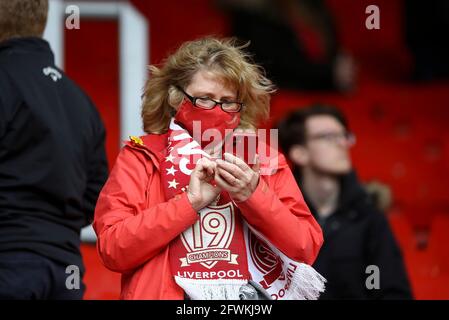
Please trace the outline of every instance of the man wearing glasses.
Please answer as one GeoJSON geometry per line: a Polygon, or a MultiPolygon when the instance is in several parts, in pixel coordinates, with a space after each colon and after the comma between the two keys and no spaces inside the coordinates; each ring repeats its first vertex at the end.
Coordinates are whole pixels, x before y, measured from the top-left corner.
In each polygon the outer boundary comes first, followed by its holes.
{"type": "Polygon", "coordinates": [[[279,136],[281,147],[292,163],[295,177],[312,212],[322,228],[324,236],[324,244],[313,266],[328,280],[326,290],[320,299],[410,299],[412,296],[400,250],[395,240],[385,217],[376,207],[358,180],[351,164],[349,149],[355,142],[355,136],[348,131],[348,124],[343,114],[333,106],[313,105],[293,112],[279,123],[279,136]],[[367,279],[374,274],[371,270],[378,270],[377,279],[367,279]]]}

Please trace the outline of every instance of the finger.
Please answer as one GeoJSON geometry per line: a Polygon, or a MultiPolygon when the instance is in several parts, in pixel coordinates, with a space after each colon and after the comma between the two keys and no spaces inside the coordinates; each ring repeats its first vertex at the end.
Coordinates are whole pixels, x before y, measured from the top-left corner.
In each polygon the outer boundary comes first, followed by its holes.
{"type": "Polygon", "coordinates": [[[205,175],[206,177],[205,169],[203,164],[202,159],[199,159],[196,164],[194,169],[191,175],[191,176],[195,176],[199,178],[200,179],[204,179],[205,175]]]}
{"type": "Polygon", "coordinates": [[[238,186],[238,181],[235,177],[225,170],[220,168],[218,170],[219,175],[230,185],[233,186],[238,186]]]}
{"type": "Polygon", "coordinates": [[[225,190],[229,192],[236,192],[237,190],[238,189],[228,184],[218,173],[218,171],[216,171],[214,179],[218,187],[225,190]]]}
{"type": "Polygon", "coordinates": [[[203,159],[199,159],[196,165],[195,169],[196,173],[200,179],[205,179],[214,175],[216,164],[205,158],[201,158],[203,159]]]}
{"type": "Polygon", "coordinates": [[[250,169],[246,163],[241,159],[229,153],[224,153],[224,157],[226,161],[230,162],[238,166],[242,171],[246,171],[249,169],[250,169]]]}
{"type": "Polygon", "coordinates": [[[208,162],[206,166],[205,166],[207,173],[208,176],[213,176],[216,169],[216,164],[212,162],[209,163],[208,162]]]}
{"type": "Polygon", "coordinates": [[[217,167],[223,169],[227,171],[231,174],[238,179],[243,180],[247,179],[246,178],[246,174],[236,165],[222,160],[217,160],[217,167]]]}
{"type": "Polygon", "coordinates": [[[252,170],[257,173],[260,173],[260,165],[259,156],[257,153],[255,156],[255,164],[252,166],[252,170]]]}
{"type": "Polygon", "coordinates": [[[214,163],[212,161],[205,157],[201,157],[203,158],[199,159],[197,163],[201,163],[202,166],[206,167],[210,166],[211,163],[214,163]]]}

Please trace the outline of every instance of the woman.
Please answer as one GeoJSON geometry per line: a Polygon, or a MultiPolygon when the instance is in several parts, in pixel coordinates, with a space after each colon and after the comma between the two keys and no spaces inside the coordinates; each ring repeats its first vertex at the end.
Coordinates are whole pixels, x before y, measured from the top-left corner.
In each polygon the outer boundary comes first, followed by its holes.
{"type": "Polygon", "coordinates": [[[262,75],[261,71],[231,39],[205,38],[183,44],[160,68],[150,66],[151,74],[144,92],[142,114],[144,130],[149,134],[142,137],[132,137],[122,150],[98,200],[95,215],[94,228],[98,237],[98,251],[105,266],[114,271],[122,273],[121,299],[255,299],[265,297],[276,299],[315,299],[323,289],[324,279],[309,266],[315,259],[323,240],[321,230],[308,209],[283,156],[276,154],[278,160],[276,168],[271,162],[251,165],[229,153],[220,154],[225,145],[224,138],[237,129],[254,129],[257,121],[267,117],[269,112],[269,96],[273,89],[272,83],[262,75]],[[212,132],[214,136],[212,149],[208,138],[212,132]]]}

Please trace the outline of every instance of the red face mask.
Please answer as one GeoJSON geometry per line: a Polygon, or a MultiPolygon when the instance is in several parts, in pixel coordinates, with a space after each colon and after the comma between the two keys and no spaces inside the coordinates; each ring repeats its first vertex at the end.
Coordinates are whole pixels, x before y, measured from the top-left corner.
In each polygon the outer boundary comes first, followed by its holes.
{"type": "Polygon", "coordinates": [[[234,130],[240,124],[240,113],[228,113],[222,110],[218,105],[212,109],[204,109],[194,106],[190,100],[184,99],[179,108],[174,118],[176,122],[188,131],[197,142],[201,144],[203,148],[212,141],[211,140],[215,141],[216,138],[209,140],[209,137],[203,137],[204,132],[209,129],[214,129],[221,134],[221,139],[224,139],[227,132],[224,130],[229,129],[234,130]],[[194,127],[197,131],[199,127],[199,122],[201,125],[199,132],[194,132],[194,127]],[[205,138],[205,142],[200,138],[205,138]],[[200,132],[201,136],[198,137],[200,132]],[[194,121],[197,123],[194,125],[194,121]]]}

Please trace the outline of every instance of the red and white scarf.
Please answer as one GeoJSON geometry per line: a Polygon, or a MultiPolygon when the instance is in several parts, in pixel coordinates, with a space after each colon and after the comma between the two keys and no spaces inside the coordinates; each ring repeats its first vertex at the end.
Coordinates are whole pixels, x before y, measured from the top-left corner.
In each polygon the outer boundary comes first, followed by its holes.
{"type": "MultiPolygon", "coordinates": [[[[325,279],[309,265],[290,259],[268,241],[265,237],[246,222],[237,207],[224,190],[215,201],[198,212],[199,220],[170,243],[170,262],[171,270],[176,282],[192,300],[238,300],[240,288],[251,280],[261,285],[273,299],[317,299],[320,293],[324,291],[325,279]]],[[[196,163],[201,157],[210,157],[190,135],[190,134],[172,120],[169,129],[169,138],[166,157],[160,166],[162,182],[167,200],[180,193],[185,192],[196,163]]]]}

